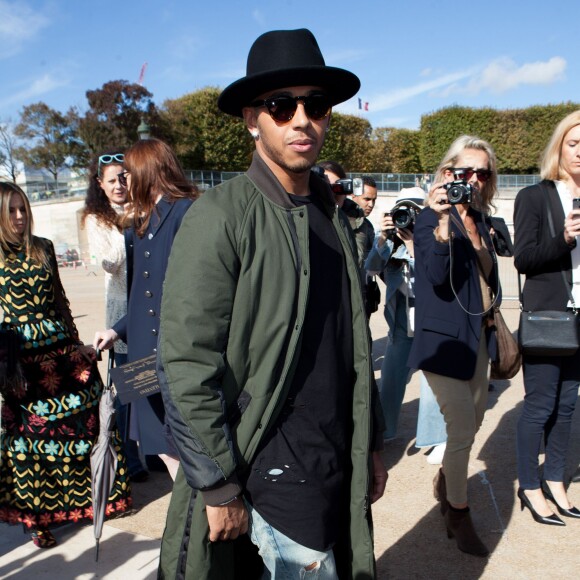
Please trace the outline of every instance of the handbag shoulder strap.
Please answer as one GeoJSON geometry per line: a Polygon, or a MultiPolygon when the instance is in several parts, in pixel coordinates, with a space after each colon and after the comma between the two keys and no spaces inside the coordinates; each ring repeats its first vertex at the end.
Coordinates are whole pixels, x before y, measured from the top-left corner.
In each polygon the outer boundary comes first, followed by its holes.
{"type": "MultiPolygon", "coordinates": [[[[546,205],[548,224],[551,235],[554,239],[556,235],[550,206],[549,199],[546,195],[546,205]]],[[[564,270],[560,269],[563,281],[568,293],[568,296],[572,305],[573,312],[576,312],[576,307],[574,299],[570,288],[565,275],[564,270]]],[[[518,286],[520,305],[520,310],[523,311],[523,291],[521,283],[521,275],[518,270],[518,286]]]]}

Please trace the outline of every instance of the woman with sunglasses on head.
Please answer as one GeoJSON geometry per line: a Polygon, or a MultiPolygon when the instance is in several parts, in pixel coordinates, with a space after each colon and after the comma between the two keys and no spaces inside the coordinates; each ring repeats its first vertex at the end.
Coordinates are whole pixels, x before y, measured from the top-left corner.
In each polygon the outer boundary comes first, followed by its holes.
{"type": "MultiPolygon", "coordinates": [[[[21,523],[30,530],[33,542],[40,548],[49,548],[57,544],[49,528],[57,525],[92,518],[91,477],[90,453],[99,433],[99,400],[103,386],[98,373],[94,352],[81,343],[59,275],[53,244],[49,240],[32,236],[33,222],[30,205],[24,192],[14,183],[0,182],[0,312],[2,319],[1,339],[4,345],[0,386],[4,400],[1,420],[3,431],[0,452],[0,522],[21,523]]],[[[125,461],[118,446],[119,456],[114,486],[108,502],[107,513],[123,513],[130,503],[125,461]]]]}
{"type": "Polygon", "coordinates": [[[474,530],[467,499],[467,482],[469,457],[475,436],[482,422],[487,403],[490,363],[496,354],[496,340],[490,318],[493,306],[500,304],[501,296],[495,251],[486,218],[496,191],[496,157],[490,145],[479,138],[463,135],[453,143],[438,168],[428,198],[428,206],[417,216],[414,233],[415,265],[415,334],[408,363],[411,368],[421,369],[436,398],[445,420],[448,438],[442,465],[434,481],[435,498],[439,499],[449,538],[455,537],[459,549],[471,555],[487,556],[488,550],[474,530]]]}
{"type": "MultiPolygon", "coordinates": [[[[124,154],[116,151],[102,153],[95,158],[89,169],[89,183],[81,223],[86,228],[91,256],[95,256],[105,272],[105,321],[107,328],[111,327],[127,313],[126,257],[125,241],[120,221],[123,215],[127,199],[127,188],[120,183],[118,175],[123,171],[124,154]]],[[[136,442],[127,437],[128,417],[128,406],[122,405],[117,397],[117,425],[122,438],[131,481],[138,482],[147,480],[148,473],[142,464],[136,442]]],[[[127,362],[127,345],[121,340],[117,340],[114,345],[114,365],[119,366],[127,362]]]]}
{"type": "MultiPolygon", "coordinates": [[[[121,185],[127,187],[129,203],[122,223],[128,228],[126,232],[128,301],[127,314],[106,331],[97,332],[93,344],[95,348],[108,349],[120,338],[126,342],[128,347],[128,363],[156,354],[159,325],[159,316],[165,272],[174,237],[178,230],[183,217],[197,196],[197,189],[186,177],[173,150],[165,143],[156,139],[140,140],[125,153],[124,168],[118,175],[121,185]]],[[[164,462],[173,480],[178,468],[177,454],[165,420],[165,411],[160,392],[131,403],[129,437],[139,442],[144,456],[158,455],[164,462]]]]}
{"type": "MultiPolygon", "coordinates": [[[[523,293],[523,311],[546,310],[566,312],[580,305],[580,248],[577,243],[580,232],[580,211],[575,209],[574,202],[580,195],[580,110],[565,117],[556,128],[544,153],[541,164],[542,182],[519,191],[514,205],[515,265],[519,273],[525,274],[523,293]]],[[[527,507],[537,523],[563,526],[564,522],[553,511],[554,506],[562,517],[580,518],[580,511],[572,506],[567,496],[564,479],[572,419],[577,399],[580,379],[580,351],[571,356],[533,356],[524,354],[523,367],[525,394],[522,412],[517,428],[518,474],[519,485],[518,494],[522,508],[527,507]],[[539,454],[543,438],[545,453],[542,480],[539,474],[539,454]]]]}

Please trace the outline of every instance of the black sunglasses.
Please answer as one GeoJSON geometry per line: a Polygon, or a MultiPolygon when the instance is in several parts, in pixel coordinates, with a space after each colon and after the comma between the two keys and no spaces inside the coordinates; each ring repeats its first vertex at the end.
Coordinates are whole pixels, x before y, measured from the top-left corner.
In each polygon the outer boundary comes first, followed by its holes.
{"type": "Polygon", "coordinates": [[[324,94],[315,94],[307,96],[299,96],[295,97],[289,96],[276,96],[256,101],[251,104],[252,107],[266,107],[272,119],[279,123],[286,123],[293,119],[296,112],[299,100],[303,103],[305,111],[308,117],[313,120],[320,121],[328,116],[332,106],[329,98],[324,94]]]}
{"type": "Polygon", "coordinates": [[[451,168],[448,170],[452,171],[456,179],[469,180],[476,173],[478,180],[484,182],[488,180],[492,175],[492,171],[487,169],[460,168],[451,168]]]}
{"type": "Polygon", "coordinates": [[[124,171],[117,174],[118,178],[119,184],[124,187],[127,187],[127,177],[126,177],[129,172],[125,170],[124,171]]]}

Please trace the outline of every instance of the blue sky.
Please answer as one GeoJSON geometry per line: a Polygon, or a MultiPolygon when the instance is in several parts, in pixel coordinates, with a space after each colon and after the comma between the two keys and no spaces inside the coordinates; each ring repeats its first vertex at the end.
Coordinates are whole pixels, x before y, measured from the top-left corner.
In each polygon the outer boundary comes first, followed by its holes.
{"type": "Polygon", "coordinates": [[[97,2],[93,0],[0,0],[0,121],[16,120],[23,106],[40,101],[64,112],[71,106],[86,108],[85,91],[101,87],[106,81],[120,79],[137,82],[143,63],[148,62],[143,84],[153,93],[156,105],[207,86],[223,87],[244,75],[248,50],[255,38],[267,30],[307,27],[315,34],[328,65],[347,68],[359,76],[363,85],[357,96],[369,103],[369,112],[359,111],[356,97],[334,109],[340,112],[363,115],[376,127],[419,128],[421,115],[455,104],[474,107],[516,108],[569,101],[580,102],[579,32],[580,1],[560,0],[556,2],[492,0],[468,3],[445,0],[321,0],[306,2],[302,0],[218,0],[202,2],[187,0],[97,2]]]}

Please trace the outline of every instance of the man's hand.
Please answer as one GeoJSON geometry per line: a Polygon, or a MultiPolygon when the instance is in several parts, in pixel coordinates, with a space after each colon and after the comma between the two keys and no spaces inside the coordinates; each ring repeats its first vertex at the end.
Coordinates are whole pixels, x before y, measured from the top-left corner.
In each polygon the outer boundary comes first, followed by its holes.
{"type": "Polygon", "coordinates": [[[372,460],[373,460],[371,485],[370,496],[371,503],[374,503],[382,497],[384,493],[388,477],[388,474],[383,461],[381,452],[376,451],[372,453],[372,460]]]}
{"type": "Polygon", "coordinates": [[[236,539],[240,535],[245,534],[248,530],[248,514],[242,499],[238,498],[225,506],[206,506],[206,510],[209,527],[209,540],[213,542],[219,541],[232,540],[236,539]]]}

